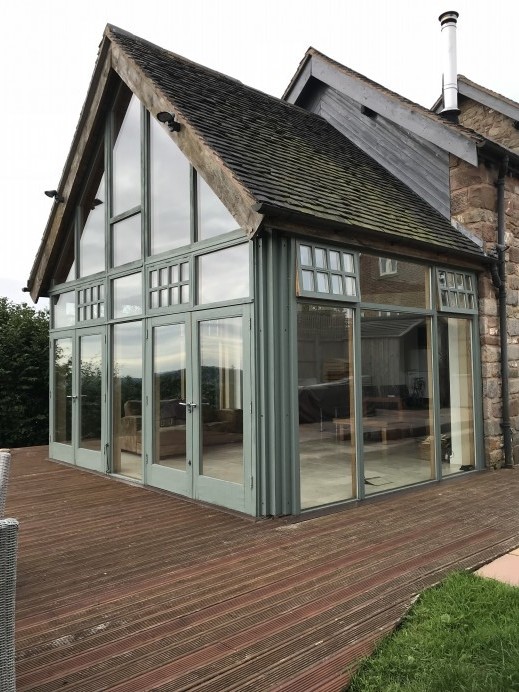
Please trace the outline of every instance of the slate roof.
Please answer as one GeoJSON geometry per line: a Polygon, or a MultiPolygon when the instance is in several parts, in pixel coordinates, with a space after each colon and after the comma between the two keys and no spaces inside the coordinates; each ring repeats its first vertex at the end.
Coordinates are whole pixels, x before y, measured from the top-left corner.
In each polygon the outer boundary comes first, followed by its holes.
{"type": "Polygon", "coordinates": [[[109,25],[106,32],[140,68],[142,72],[169,101],[176,112],[192,126],[243,186],[247,188],[265,213],[286,212],[382,233],[394,240],[423,243],[440,249],[482,256],[482,250],[419,197],[343,136],[321,117],[249,87],[232,78],[199,65],[115,27],[109,25]]]}

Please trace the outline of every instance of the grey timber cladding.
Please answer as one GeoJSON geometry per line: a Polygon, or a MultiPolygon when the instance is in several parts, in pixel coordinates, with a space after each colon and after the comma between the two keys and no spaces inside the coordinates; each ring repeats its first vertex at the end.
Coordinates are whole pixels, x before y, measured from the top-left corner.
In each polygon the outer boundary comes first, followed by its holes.
{"type": "Polygon", "coordinates": [[[444,216],[450,220],[449,157],[447,152],[378,115],[374,119],[362,113],[358,102],[330,87],[324,85],[319,89],[320,97],[316,105],[317,94],[314,98],[313,110],[324,118],[344,135],[397,177],[444,216]]]}
{"type": "Polygon", "coordinates": [[[481,255],[480,248],[454,228],[438,212],[319,116],[246,86],[236,80],[198,65],[114,27],[109,27],[108,34],[138,66],[145,75],[216,154],[231,173],[252,195],[259,205],[264,204],[272,214],[276,210],[382,233],[395,240],[416,242],[475,255],[481,255]]]}

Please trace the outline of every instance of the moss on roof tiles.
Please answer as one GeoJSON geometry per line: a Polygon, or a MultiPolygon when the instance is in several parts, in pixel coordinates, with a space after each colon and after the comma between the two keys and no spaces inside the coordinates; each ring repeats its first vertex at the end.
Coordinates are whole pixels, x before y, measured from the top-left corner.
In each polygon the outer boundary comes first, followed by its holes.
{"type": "Polygon", "coordinates": [[[152,82],[216,153],[224,164],[256,200],[272,207],[387,234],[396,239],[423,242],[430,246],[481,255],[481,249],[456,229],[434,209],[319,116],[246,86],[234,79],[206,68],[111,26],[109,34],[152,82]]]}

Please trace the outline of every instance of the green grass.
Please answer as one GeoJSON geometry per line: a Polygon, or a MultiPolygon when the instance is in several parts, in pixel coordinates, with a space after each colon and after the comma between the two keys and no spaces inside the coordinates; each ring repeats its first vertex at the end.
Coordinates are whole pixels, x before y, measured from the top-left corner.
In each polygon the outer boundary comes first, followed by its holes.
{"type": "Polygon", "coordinates": [[[347,689],[351,692],[502,692],[519,691],[519,589],[488,579],[483,579],[469,573],[454,573],[438,586],[425,592],[412,608],[400,627],[382,642],[371,657],[364,661],[347,689]]]}

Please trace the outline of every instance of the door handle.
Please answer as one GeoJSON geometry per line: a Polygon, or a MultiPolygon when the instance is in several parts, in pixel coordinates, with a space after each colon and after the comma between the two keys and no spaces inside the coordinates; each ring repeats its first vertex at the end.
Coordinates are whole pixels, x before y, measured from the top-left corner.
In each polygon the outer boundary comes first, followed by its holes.
{"type": "Polygon", "coordinates": [[[179,405],[184,406],[186,407],[189,413],[191,413],[194,408],[196,408],[197,404],[192,402],[179,402],[178,401],[179,405]]]}
{"type": "Polygon", "coordinates": [[[75,400],[79,397],[76,395],[66,395],[66,398],[70,398],[74,400],[75,400]]]}

